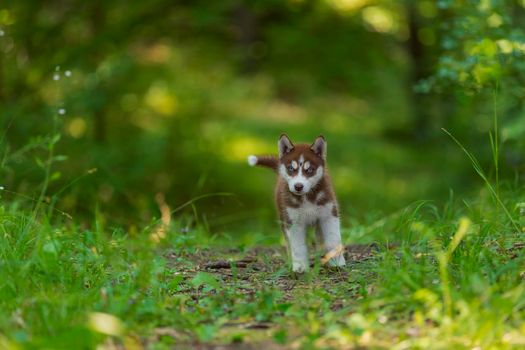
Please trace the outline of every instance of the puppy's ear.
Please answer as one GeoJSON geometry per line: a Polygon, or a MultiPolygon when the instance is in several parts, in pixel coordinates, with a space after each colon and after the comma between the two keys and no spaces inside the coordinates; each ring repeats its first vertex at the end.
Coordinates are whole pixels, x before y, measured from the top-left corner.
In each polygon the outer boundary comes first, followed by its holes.
{"type": "Polygon", "coordinates": [[[280,137],[278,143],[279,154],[279,158],[281,158],[285,155],[290,152],[294,149],[294,147],[292,143],[286,134],[282,133],[280,137]]]}
{"type": "Polygon", "coordinates": [[[311,150],[324,160],[326,160],[327,150],[327,144],[323,136],[321,135],[316,138],[316,139],[310,148],[311,150]]]}

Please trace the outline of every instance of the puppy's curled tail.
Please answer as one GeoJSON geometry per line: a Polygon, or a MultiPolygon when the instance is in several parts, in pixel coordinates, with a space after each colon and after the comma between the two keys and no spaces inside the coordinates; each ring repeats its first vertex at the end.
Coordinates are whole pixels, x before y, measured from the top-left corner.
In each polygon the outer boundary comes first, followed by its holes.
{"type": "Polygon", "coordinates": [[[260,156],[250,155],[247,160],[249,165],[252,166],[259,166],[266,167],[272,169],[275,171],[279,170],[278,169],[279,161],[277,157],[273,156],[260,156]]]}

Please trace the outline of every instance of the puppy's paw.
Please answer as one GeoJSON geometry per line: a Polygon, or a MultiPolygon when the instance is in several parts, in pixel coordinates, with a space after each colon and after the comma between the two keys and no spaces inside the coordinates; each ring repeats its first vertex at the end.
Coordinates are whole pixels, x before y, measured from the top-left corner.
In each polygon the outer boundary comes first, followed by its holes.
{"type": "Polygon", "coordinates": [[[309,266],[308,265],[301,262],[293,262],[292,267],[293,272],[297,274],[302,274],[308,271],[309,266]]]}
{"type": "Polygon", "coordinates": [[[341,254],[337,256],[330,259],[329,258],[328,265],[331,267],[344,267],[346,264],[345,258],[344,258],[343,254],[341,254]]]}

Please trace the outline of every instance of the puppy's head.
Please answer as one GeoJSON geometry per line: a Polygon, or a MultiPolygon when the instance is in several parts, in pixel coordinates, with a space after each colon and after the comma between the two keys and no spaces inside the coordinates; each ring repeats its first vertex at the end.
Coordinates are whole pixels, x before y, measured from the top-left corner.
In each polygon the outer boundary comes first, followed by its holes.
{"type": "Polygon", "coordinates": [[[312,145],[304,144],[293,145],[287,135],[282,134],[278,142],[279,154],[279,173],[282,178],[286,180],[290,192],[296,195],[304,195],[312,190],[317,185],[324,175],[324,171],[326,158],[326,142],[323,136],[318,136],[312,145]]]}

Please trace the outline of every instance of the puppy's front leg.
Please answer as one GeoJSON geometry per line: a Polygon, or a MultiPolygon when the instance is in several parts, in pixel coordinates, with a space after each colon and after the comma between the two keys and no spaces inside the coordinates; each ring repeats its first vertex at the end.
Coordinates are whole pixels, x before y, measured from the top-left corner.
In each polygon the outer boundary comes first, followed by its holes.
{"type": "Polygon", "coordinates": [[[308,253],[306,241],[306,226],[299,224],[293,224],[285,230],[289,247],[290,253],[292,260],[292,268],[294,272],[301,273],[306,272],[309,268],[308,253]]]}
{"type": "MultiPolygon", "coordinates": [[[[327,253],[341,248],[340,223],[339,218],[335,216],[331,216],[320,221],[320,226],[322,233],[324,241],[324,245],[327,253]]],[[[331,266],[345,266],[345,259],[343,255],[343,250],[340,253],[329,260],[328,263],[331,266]]]]}

